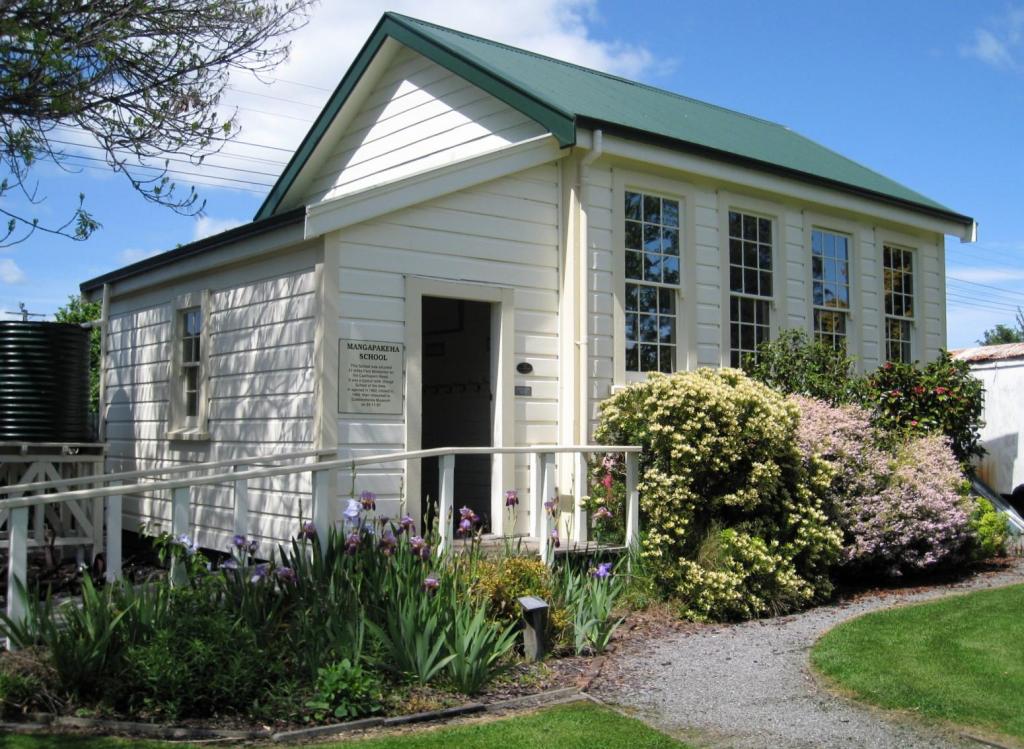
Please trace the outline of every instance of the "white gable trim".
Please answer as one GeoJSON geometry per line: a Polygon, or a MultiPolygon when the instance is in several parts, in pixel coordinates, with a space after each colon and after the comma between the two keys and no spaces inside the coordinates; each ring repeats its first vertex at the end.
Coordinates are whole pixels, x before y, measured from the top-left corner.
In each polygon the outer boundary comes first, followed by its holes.
{"type": "Polygon", "coordinates": [[[317,203],[306,208],[305,238],[309,239],[386,214],[563,158],[569,151],[561,148],[556,138],[548,133],[519,143],[500,148],[484,154],[457,161],[438,168],[434,168],[365,190],[317,203]]]}

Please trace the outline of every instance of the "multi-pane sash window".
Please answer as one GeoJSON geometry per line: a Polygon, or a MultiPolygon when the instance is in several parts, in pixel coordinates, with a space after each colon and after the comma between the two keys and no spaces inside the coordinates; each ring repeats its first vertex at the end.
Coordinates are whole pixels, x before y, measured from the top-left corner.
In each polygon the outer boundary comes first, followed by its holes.
{"type": "Polygon", "coordinates": [[[885,245],[883,249],[883,284],[884,288],[886,357],[887,361],[911,363],[913,358],[912,345],[912,335],[914,319],[913,288],[913,251],[885,245]]]}
{"type": "Polygon", "coordinates": [[[197,418],[199,414],[200,391],[202,378],[201,365],[201,344],[202,312],[200,307],[193,307],[181,311],[181,368],[180,377],[185,417],[191,420],[197,418]]]}
{"type": "Polygon", "coordinates": [[[812,232],[812,270],[813,326],[814,334],[817,339],[840,349],[846,349],[847,322],[850,305],[850,241],[848,236],[814,228],[812,232]]]}
{"type": "Polygon", "coordinates": [[[678,201],[638,192],[625,191],[625,322],[626,370],[636,372],[658,371],[671,372],[675,367],[676,331],[676,301],[680,280],[680,206],[678,201]]]}
{"type": "Polygon", "coordinates": [[[730,348],[730,366],[739,367],[747,357],[756,356],[757,346],[770,338],[770,306],[773,295],[772,220],[766,218],[730,210],[729,215],[730,348]]]}

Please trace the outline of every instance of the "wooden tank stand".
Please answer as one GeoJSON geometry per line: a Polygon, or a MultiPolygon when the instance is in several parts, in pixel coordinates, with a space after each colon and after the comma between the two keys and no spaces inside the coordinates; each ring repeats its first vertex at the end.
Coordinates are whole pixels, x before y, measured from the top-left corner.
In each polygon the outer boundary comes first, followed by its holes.
{"type": "MultiPolygon", "coordinates": [[[[103,443],[23,442],[0,442],[0,496],[4,496],[3,487],[21,484],[66,479],[81,479],[81,485],[72,488],[89,489],[100,485],[92,478],[103,474],[106,447],[103,443]]],[[[48,546],[77,548],[91,553],[83,561],[90,564],[104,549],[104,506],[101,498],[40,506],[32,509],[28,538],[28,549],[48,546]]],[[[9,511],[0,509],[0,549],[8,549],[10,544],[9,511]]]]}

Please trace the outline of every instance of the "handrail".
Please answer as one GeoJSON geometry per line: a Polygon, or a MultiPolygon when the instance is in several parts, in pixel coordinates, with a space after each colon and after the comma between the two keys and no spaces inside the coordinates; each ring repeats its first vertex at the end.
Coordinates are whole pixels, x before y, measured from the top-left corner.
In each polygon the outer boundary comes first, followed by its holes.
{"type": "MultiPolygon", "coordinates": [[[[249,480],[310,472],[312,483],[312,523],[321,532],[332,524],[332,506],[338,498],[332,484],[335,472],[364,465],[393,463],[435,457],[440,458],[439,474],[438,517],[447,518],[453,513],[455,456],[460,455],[489,455],[530,454],[530,502],[531,528],[539,543],[541,559],[550,564],[552,557],[549,536],[558,537],[544,499],[555,496],[555,453],[574,453],[574,479],[573,537],[576,543],[587,541],[586,516],[582,500],[586,485],[586,453],[625,453],[626,512],[625,545],[630,546],[637,540],[639,525],[639,446],[593,445],[537,445],[518,447],[446,447],[286,465],[132,484],[120,483],[127,477],[143,478],[137,474],[153,474],[153,470],[129,472],[6,487],[4,491],[18,491],[33,487],[91,482],[111,485],[88,489],[0,499],[0,509],[9,511],[7,522],[9,537],[7,616],[16,622],[26,615],[26,601],[16,592],[27,580],[29,507],[106,497],[106,502],[97,504],[105,514],[107,581],[119,580],[122,573],[122,511],[124,495],[171,489],[171,532],[176,537],[189,531],[193,487],[233,482],[234,499],[234,531],[240,534],[248,534],[249,480]]],[[[177,473],[301,457],[337,455],[337,450],[311,450],[291,453],[172,467],[163,473],[177,473]]],[[[453,524],[441,522],[438,548],[445,548],[452,542],[453,524]]],[[[102,527],[104,519],[93,517],[102,527]]]]}
{"type": "MultiPolygon", "coordinates": [[[[317,462],[219,474],[208,476],[140,483],[4,499],[0,501],[0,510],[79,500],[125,495],[141,491],[173,490],[185,487],[208,485],[234,481],[285,476],[314,471],[338,470],[372,464],[390,463],[424,458],[463,455],[480,455],[546,453],[586,453],[603,452],[640,453],[643,449],[638,446],[585,445],[581,446],[539,445],[524,447],[448,447],[317,462]]],[[[103,481],[118,481],[114,474],[95,477],[103,481]]]]}
{"type": "Polygon", "coordinates": [[[151,476],[162,476],[234,466],[249,465],[265,462],[276,462],[337,454],[336,449],[312,449],[285,453],[269,454],[253,457],[185,464],[163,468],[156,468],[104,474],[5,486],[0,486],[0,494],[9,494],[30,491],[38,491],[88,483],[120,481],[151,476]]]}

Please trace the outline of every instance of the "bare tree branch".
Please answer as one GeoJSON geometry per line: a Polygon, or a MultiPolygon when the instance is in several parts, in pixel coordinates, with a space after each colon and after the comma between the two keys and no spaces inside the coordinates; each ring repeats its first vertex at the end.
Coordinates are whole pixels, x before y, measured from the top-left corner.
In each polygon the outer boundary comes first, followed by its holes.
{"type": "MultiPolygon", "coordinates": [[[[7,172],[0,186],[0,202],[14,189],[38,203],[37,188],[28,184],[29,170],[43,160],[63,165],[65,151],[51,147],[50,133],[57,124],[87,132],[103,151],[109,168],[123,175],[144,199],[188,215],[200,212],[204,205],[194,187],[180,192],[165,170],[153,176],[151,162],[179,153],[199,164],[207,156],[218,152],[238,130],[235,114],[222,119],[217,112],[230,74],[235,71],[267,72],[282,62],[290,52],[286,36],[305,23],[314,0],[16,0],[0,3],[0,168],[7,172]]],[[[0,246],[23,241],[39,230],[84,241],[101,225],[85,210],[83,198],[66,224],[48,227],[17,212],[0,209],[8,219],[7,235],[0,237],[0,246]]]]}

